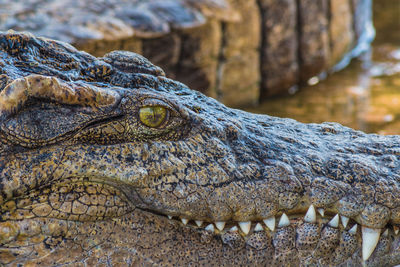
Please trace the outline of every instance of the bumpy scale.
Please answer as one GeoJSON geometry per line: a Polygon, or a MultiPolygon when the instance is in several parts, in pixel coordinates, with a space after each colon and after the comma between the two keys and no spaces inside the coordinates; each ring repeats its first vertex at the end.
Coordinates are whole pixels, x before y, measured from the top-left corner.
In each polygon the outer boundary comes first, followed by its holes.
{"type": "Polygon", "coordinates": [[[0,265],[70,265],[207,266],[336,266],[392,266],[400,263],[399,236],[400,212],[400,136],[369,135],[334,123],[304,124],[292,120],[252,114],[228,108],[218,102],[165,77],[163,71],[138,54],[117,50],[98,59],[65,43],[18,33],[0,33],[0,265]]]}

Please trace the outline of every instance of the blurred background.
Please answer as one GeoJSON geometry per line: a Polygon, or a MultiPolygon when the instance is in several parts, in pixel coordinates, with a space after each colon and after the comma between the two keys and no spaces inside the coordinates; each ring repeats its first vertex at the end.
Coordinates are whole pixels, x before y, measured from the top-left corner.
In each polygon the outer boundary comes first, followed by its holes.
{"type": "MultiPolygon", "coordinates": [[[[315,122],[334,121],[350,127],[371,133],[388,134],[400,134],[400,0],[380,0],[373,2],[373,21],[376,32],[376,36],[371,48],[358,58],[354,60],[344,69],[331,75],[327,79],[316,84],[304,87],[294,94],[267,99],[258,107],[248,109],[249,111],[283,117],[290,117],[303,122],[315,122]]],[[[318,81],[316,77],[308,82],[312,84],[318,81]]]]}
{"type": "Polygon", "coordinates": [[[218,100],[231,107],[245,109],[252,112],[292,118],[304,122],[334,121],[363,131],[384,134],[400,134],[400,0],[166,0],[0,0],[0,30],[28,31],[38,36],[43,36],[68,42],[80,49],[99,57],[113,50],[127,50],[142,54],[164,69],[168,77],[175,79],[218,100]]]}

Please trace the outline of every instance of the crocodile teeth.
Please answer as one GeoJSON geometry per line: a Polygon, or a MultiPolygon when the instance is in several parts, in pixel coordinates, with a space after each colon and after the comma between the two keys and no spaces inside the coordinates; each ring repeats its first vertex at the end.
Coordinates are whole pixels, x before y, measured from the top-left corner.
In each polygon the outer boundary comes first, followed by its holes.
{"type": "Polygon", "coordinates": [[[355,224],[348,232],[352,234],[356,234],[357,230],[357,224],[355,224]]]}
{"type": "Polygon", "coordinates": [[[201,226],[203,223],[203,221],[197,220],[195,220],[196,225],[199,227],[201,227],[201,226]]]}
{"type": "Polygon", "coordinates": [[[271,217],[270,217],[266,219],[263,220],[263,221],[268,228],[272,231],[276,230],[275,229],[275,217],[273,216],[271,217]]]}
{"type": "Polygon", "coordinates": [[[389,229],[386,229],[382,235],[386,237],[387,237],[389,233],[389,229]]]}
{"type": "Polygon", "coordinates": [[[364,261],[368,260],[371,255],[373,252],[379,240],[380,234],[381,229],[375,229],[362,226],[362,257],[364,261]]]}
{"type": "Polygon", "coordinates": [[[264,230],[261,224],[259,223],[257,223],[254,229],[255,232],[259,232],[264,230]]]}
{"type": "Polygon", "coordinates": [[[331,220],[328,224],[329,226],[334,228],[338,228],[339,224],[339,216],[337,213],[331,220]]]}
{"type": "Polygon", "coordinates": [[[247,222],[240,222],[238,223],[240,228],[245,235],[247,235],[250,231],[251,226],[251,222],[249,221],[247,222]]]}
{"type": "Polygon", "coordinates": [[[170,219],[174,218],[170,215],[166,216],[170,219]]]}
{"type": "Polygon", "coordinates": [[[394,226],[393,227],[394,233],[397,235],[398,234],[400,229],[398,228],[400,227],[394,226]]]}
{"type": "Polygon", "coordinates": [[[225,226],[225,222],[221,221],[219,222],[215,222],[215,226],[216,226],[218,230],[222,231],[223,230],[225,226]]]}
{"type": "Polygon", "coordinates": [[[315,223],[316,221],[316,213],[315,209],[313,205],[310,205],[310,206],[304,218],[304,221],[308,223],[315,223]]]}
{"type": "Polygon", "coordinates": [[[190,221],[188,219],[182,218],[181,219],[181,220],[184,225],[188,225],[186,224],[190,221]]]}
{"type": "Polygon", "coordinates": [[[229,231],[235,232],[239,231],[238,230],[237,226],[233,226],[232,229],[231,227],[229,231]]]}
{"type": "Polygon", "coordinates": [[[344,227],[345,229],[347,227],[349,220],[349,218],[345,216],[341,216],[341,220],[344,227]]]}
{"type": "Polygon", "coordinates": [[[324,217],[324,209],[322,208],[318,208],[318,211],[321,216],[324,217]]]}
{"type": "Polygon", "coordinates": [[[279,228],[288,226],[290,225],[290,221],[288,217],[285,213],[283,213],[279,221],[278,226],[279,228]]]}
{"type": "Polygon", "coordinates": [[[213,224],[209,224],[205,229],[207,231],[214,233],[215,229],[213,224]]]}

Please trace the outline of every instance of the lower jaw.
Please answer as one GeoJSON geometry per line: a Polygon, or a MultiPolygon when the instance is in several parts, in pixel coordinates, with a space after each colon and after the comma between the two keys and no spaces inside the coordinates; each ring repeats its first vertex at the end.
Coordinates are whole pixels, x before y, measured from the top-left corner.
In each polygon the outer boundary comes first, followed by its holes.
{"type": "MultiPolygon", "coordinates": [[[[47,257],[54,262],[58,256],[62,257],[57,264],[65,260],[77,260],[71,245],[76,245],[75,249],[83,247],[92,247],[98,254],[92,251],[90,255],[80,252],[82,258],[101,257],[107,258],[111,255],[116,255],[120,254],[125,257],[128,250],[133,253],[132,259],[141,255],[149,259],[154,260],[168,248],[163,263],[173,262],[177,265],[186,266],[195,259],[202,258],[214,263],[218,267],[222,261],[231,266],[234,258],[242,265],[253,266],[298,266],[316,263],[315,266],[328,266],[338,265],[345,262],[352,266],[361,266],[362,261],[362,232],[359,224],[354,235],[350,231],[356,224],[351,219],[345,228],[340,218],[337,229],[328,224],[333,218],[329,215],[322,216],[318,215],[314,224],[305,221],[304,215],[289,215],[289,225],[279,226],[280,217],[276,220],[275,228],[272,232],[263,221],[252,222],[249,233],[245,235],[237,223],[227,223],[222,231],[216,228],[215,223],[213,232],[204,229],[210,224],[205,223],[199,228],[193,220],[184,225],[178,220],[169,220],[165,217],[146,211],[136,210],[120,217],[116,217],[111,220],[90,222],[64,222],[66,228],[75,225],[75,229],[83,232],[67,231],[72,235],[63,239],[70,243],[55,245],[65,248],[56,254],[49,253],[47,257]],[[183,257],[175,258],[173,254],[181,254],[190,250],[190,256],[185,262],[183,257]],[[263,230],[256,229],[258,222],[263,230]],[[342,251],[350,252],[342,257],[342,251]],[[111,223],[112,227],[104,227],[111,223]],[[237,229],[232,230],[235,225],[237,229]],[[119,246],[122,250],[118,251],[119,246]]],[[[400,251],[397,247],[400,242],[400,236],[395,234],[390,227],[385,235],[386,229],[381,230],[380,238],[374,252],[368,260],[366,265],[381,266],[393,266],[400,263],[400,251]]],[[[61,220],[51,220],[56,227],[60,227],[61,220]]],[[[49,220],[42,223],[45,229],[49,229],[49,220]]],[[[38,258],[38,262],[43,262],[42,258],[38,258]]],[[[4,260],[0,256],[0,263],[4,260]]]]}
{"type": "MultiPolygon", "coordinates": [[[[329,214],[317,213],[312,205],[306,214],[292,214],[289,216],[283,213],[278,219],[271,217],[265,220],[242,222],[214,222],[212,223],[194,220],[180,219],[183,225],[191,227],[223,237],[232,234],[240,235],[243,240],[248,240],[253,235],[257,233],[264,233],[272,237],[278,234],[288,228],[294,229],[296,247],[300,244],[307,244],[314,243],[318,247],[318,241],[324,240],[324,233],[329,229],[337,233],[336,241],[338,246],[346,244],[340,240],[345,232],[354,238],[353,242],[357,242],[357,248],[361,250],[361,256],[363,261],[367,261],[371,256],[379,245],[380,240],[390,237],[399,237],[399,227],[388,224],[382,228],[369,228],[361,225],[349,218],[338,214],[333,215],[329,214]]],[[[335,238],[329,241],[335,242],[335,238]]],[[[172,220],[175,218],[167,216],[172,220]]]]}

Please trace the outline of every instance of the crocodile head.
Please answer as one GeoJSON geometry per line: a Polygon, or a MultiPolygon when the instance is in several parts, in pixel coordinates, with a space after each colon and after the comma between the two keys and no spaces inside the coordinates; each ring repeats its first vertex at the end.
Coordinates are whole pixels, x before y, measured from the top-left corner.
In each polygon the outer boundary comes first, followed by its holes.
{"type": "Polygon", "coordinates": [[[0,34],[0,264],[91,265],[226,265],[277,266],[363,264],[376,266],[400,264],[399,234],[400,212],[400,137],[369,135],[333,123],[303,124],[292,120],[252,114],[226,107],[218,102],[165,77],[163,71],[139,55],[130,52],[116,51],[97,59],[64,43],[17,33],[0,34]]]}

